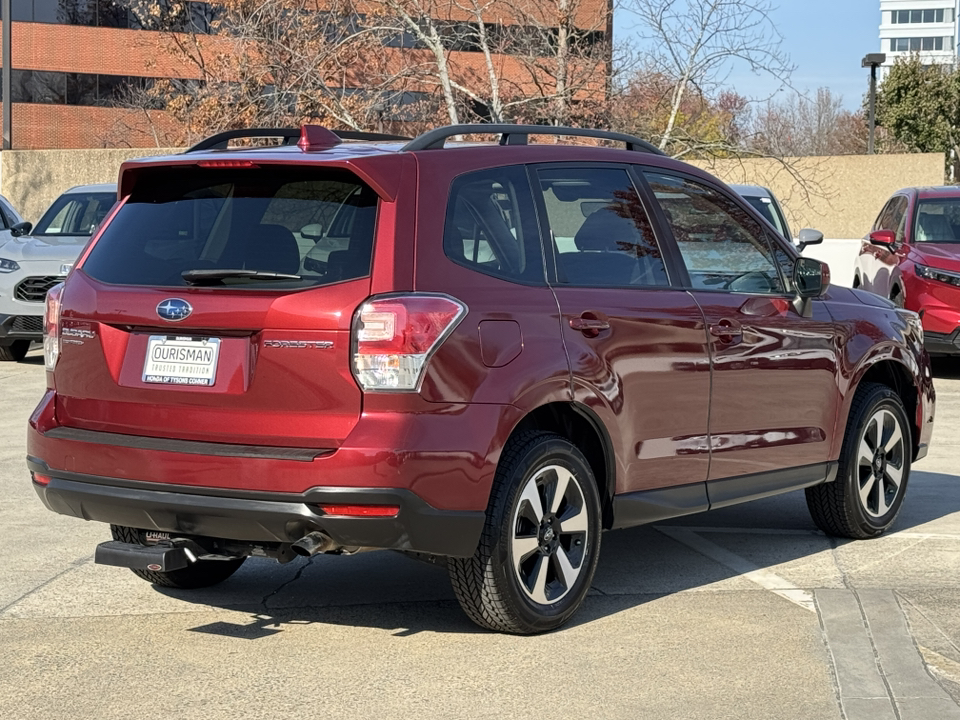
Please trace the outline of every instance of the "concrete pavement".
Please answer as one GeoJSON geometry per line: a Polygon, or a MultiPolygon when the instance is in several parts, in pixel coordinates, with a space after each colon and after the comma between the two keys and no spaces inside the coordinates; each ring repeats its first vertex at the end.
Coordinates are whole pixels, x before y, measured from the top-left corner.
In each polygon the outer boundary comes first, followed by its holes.
{"type": "Polygon", "coordinates": [[[903,513],[893,533],[871,542],[835,542],[814,531],[801,492],[657,526],[607,533],[592,594],[570,627],[544,637],[520,638],[485,633],[469,623],[455,602],[443,569],[388,552],[299,560],[284,566],[254,559],[220,587],[190,592],[158,590],[121,569],[93,565],[93,548],[110,534],[106,527],[48,513],[36,498],[23,465],[25,423],[43,387],[43,369],[36,352],[28,363],[0,365],[0,710],[5,718],[268,718],[293,716],[459,718],[526,717],[806,719],[960,719],[960,469],[955,459],[960,436],[960,363],[938,366],[938,422],[930,456],[915,467],[903,513]]]}

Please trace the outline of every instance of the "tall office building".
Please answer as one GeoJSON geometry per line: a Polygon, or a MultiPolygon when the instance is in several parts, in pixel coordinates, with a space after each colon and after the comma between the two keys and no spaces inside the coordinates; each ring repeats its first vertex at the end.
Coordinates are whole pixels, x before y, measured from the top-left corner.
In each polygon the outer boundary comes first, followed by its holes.
{"type": "MultiPolygon", "coordinates": [[[[211,55],[233,52],[231,36],[218,30],[213,20],[221,11],[216,0],[18,0],[12,0],[12,85],[13,145],[15,149],[100,147],[106,145],[149,147],[157,144],[153,126],[144,120],[144,113],[118,106],[128,87],[145,87],[161,78],[196,81],[199,76],[196,66],[168,52],[170,32],[200,33],[204,50],[211,55]]],[[[486,76],[485,58],[480,48],[458,40],[455,32],[450,32],[448,61],[457,80],[468,86],[471,78],[486,76]]],[[[587,32],[587,42],[603,42],[610,29],[608,0],[579,0],[573,25],[587,32]]],[[[456,30],[470,24],[471,16],[456,0],[437,0],[431,3],[423,2],[445,26],[456,30]]],[[[497,0],[480,4],[495,22],[486,26],[487,35],[521,26],[510,20],[514,0],[497,0]]],[[[411,39],[399,34],[385,43],[384,52],[398,69],[405,61],[403,53],[414,59],[421,51],[411,39]]],[[[524,78],[508,53],[493,58],[502,76],[518,83],[524,78]]],[[[163,130],[172,118],[161,116],[157,121],[163,130]]],[[[605,80],[601,72],[597,78],[597,87],[603,89],[605,80]]],[[[325,0],[316,0],[317,11],[322,11],[325,0]]]]}
{"type": "Polygon", "coordinates": [[[957,56],[958,0],[881,0],[881,24],[879,30],[881,45],[880,51],[887,55],[886,63],[881,69],[881,78],[898,58],[905,57],[918,53],[925,64],[956,63],[957,56]]]}

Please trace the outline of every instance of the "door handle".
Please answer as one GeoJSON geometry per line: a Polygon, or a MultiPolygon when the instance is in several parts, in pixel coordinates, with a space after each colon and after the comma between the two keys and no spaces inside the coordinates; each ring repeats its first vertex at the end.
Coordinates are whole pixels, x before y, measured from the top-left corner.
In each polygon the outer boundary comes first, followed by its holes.
{"type": "Polygon", "coordinates": [[[711,325],[709,329],[711,335],[718,338],[722,342],[731,342],[736,338],[742,337],[743,331],[739,323],[726,319],[720,320],[716,325],[711,325]]]}
{"type": "Polygon", "coordinates": [[[571,318],[569,322],[570,327],[575,330],[581,332],[588,337],[597,337],[601,331],[610,329],[610,325],[608,321],[597,317],[590,313],[584,313],[580,316],[571,318]]]}

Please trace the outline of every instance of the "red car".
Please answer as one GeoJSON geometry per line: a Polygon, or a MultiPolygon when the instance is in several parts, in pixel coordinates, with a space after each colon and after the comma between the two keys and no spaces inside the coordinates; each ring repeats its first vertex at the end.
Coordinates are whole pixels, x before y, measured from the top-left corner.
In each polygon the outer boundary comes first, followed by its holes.
{"type": "Polygon", "coordinates": [[[931,354],[944,355],[960,353],[960,225],[960,187],[907,188],[897,192],[885,205],[868,236],[864,239],[856,265],[854,287],[864,289],[890,299],[896,306],[913,310],[920,315],[924,329],[925,345],[931,354]]]}
{"type": "Polygon", "coordinates": [[[801,256],[746,202],[707,173],[668,158],[638,138],[595,130],[489,125],[440,128],[407,142],[305,127],[299,131],[234,131],[211,138],[182,155],[128,162],[121,168],[118,203],[63,285],[48,295],[45,344],[48,390],[28,423],[28,464],[36,492],[51,511],[110,524],[114,539],[97,547],[97,562],[127,567],[151,583],[181,588],[211,585],[229,577],[250,555],[288,562],[299,555],[389,548],[443,559],[462,607],[482,627],[530,634],[560,627],[584,601],[596,566],[603,530],[643,524],[805,488],[813,520],[831,535],[859,538],[878,536],[894,522],[904,498],[912,463],[925,455],[932,430],[935,397],[918,317],[864,292],[830,286],[826,265],[801,256]],[[529,134],[586,136],[620,144],[619,148],[527,143],[529,134]],[[279,134],[283,147],[227,149],[230,138],[279,134]],[[446,143],[470,132],[500,134],[498,144],[446,143]]]}

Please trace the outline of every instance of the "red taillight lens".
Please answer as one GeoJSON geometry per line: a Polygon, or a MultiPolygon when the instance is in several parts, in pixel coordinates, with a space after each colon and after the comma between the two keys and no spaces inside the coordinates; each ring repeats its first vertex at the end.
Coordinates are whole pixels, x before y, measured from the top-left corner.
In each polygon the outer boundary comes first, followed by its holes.
{"type": "Polygon", "coordinates": [[[355,346],[354,361],[354,373],[361,386],[366,390],[416,391],[427,361],[434,351],[455,328],[467,311],[466,305],[448,296],[419,294],[371,298],[360,307],[354,319],[353,332],[355,346]]]}
{"type": "Polygon", "coordinates": [[[46,298],[44,321],[44,338],[43,342],[45,365],[47,370],[54,370],[60,354],[59,321],[60,323],[61,297],[64,283],[59,283],[48,291],[46,298]]]}
{"type": "Polygon", "coordinates": [[[399,514],[400,507],[396,506],[360,505],[319,505],[320,509],[327,515],[347,516],[358,517],[393,517],[399,514]]]}
{"type": "Polygon", "coordinates": [[[33,482],[37,484],[43,486],[48,486],[52,479],[50,476],[38,473],[32,473],[33,482]]]}

